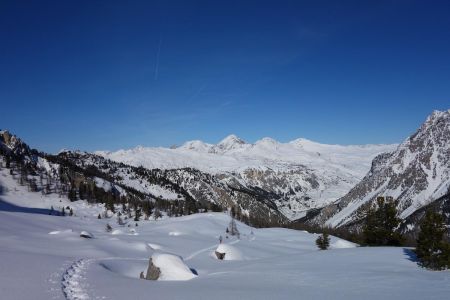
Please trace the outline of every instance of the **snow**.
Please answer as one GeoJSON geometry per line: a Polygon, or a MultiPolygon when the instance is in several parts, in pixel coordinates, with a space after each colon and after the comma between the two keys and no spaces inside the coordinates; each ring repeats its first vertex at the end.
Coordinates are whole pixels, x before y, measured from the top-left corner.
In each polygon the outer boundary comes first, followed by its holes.
{"type": "Polygon", "coordinates": [[[161,273],[159,280],[189,280],[195,278],[196,276],[184,262],[181,257],[172,254],[162,253],[154,253],[152,257],[153,264],[160,269],[161,273]]]}
{"type": "MultiPolygon", "coordinates": [[[[303,216],[308,209],[322,207],[336,200],[346,194],[369,171],[373,157],[381,153],[393,151],[398,145],[350,145],[346,146],[321,144],[305,139],[299,139],[286,143],[281,143],[273,139],[266,137],[252,144],[246,142],[234,135],[230,135],[216,145],[209,144],[199,141],[186,142],[183,146],[176,148],[155,148],[139,147],[128,150],[120,150],[115,152],[99,151],[95,153],[109,159],[138,167],[142,166],[149,169],[177,169],[189,167],[211,174],[220,175],[224,183],[238,182],[244,186],[260,188],[279,195],[280,199],[273,199],[279,210],[289,219],[297,219],[303,216]]],[[[127,174],[120,174],[125,178],[124,183],[142,192],[149,192],[157,197],[160,195],[169,199],[176,199],[176,195],[170,190],[165,191],[155,186],[144,186],[127,178],[127,174]]]]}
{"type": "Polygon", "coordinates": [[[178,200],[176,199],[183,200],[178,198],[178,194],[170,190],[157,185],[151,185],[147,186],[147,191],[156,197],[162,198],[168,200],[178,200]]]}
{"type": "Polygon", "coordinates": [[[354,248],[358,246],[356,244],[345,240],[339,239],[333,243],[329,246],[333,249],[341,249],[354,248]]]}
{"type": "Polygon", "coordinates": [[[112,184],[109,182],[103,179],[98,177],[94,177],[94,181],[97,187],[100,188],[101,188],[107,192],[111,190],[112,188],[112,184]]]}
{"type": "Polygon", "coordinates": [[[371,161],[377,154],[394,150],[398,145],[351,145],[347,146],[322,144],[304,139],[299,139],[286,143],[281,143],[266,137],[252,144],[247,143],[234,135],[230,135],[216,145],[209,144],[199,141],[186,142],[183,146],[174,149],[161,147],[153,148],[139,146],[133,149],[113,152],[105,151],[98,151],[94,153],[110,159],[136,166],[143,166],[150,169],[158,168],[167,169],[190,167],[211,173],[230,172],[254,167],[255,168],[265,166],[272,169],[283,170],[289,166],[304,165],[314,168],[328,166],[332,168],[341,167],[353,175],[361,178],[370,167],[371,161]]]}
{"type": "Polygon", "coordinates": [[[225,253],[224,261],[225,260],[242,260],[243,258],[242,253],[234,246],[230,244],[221,244],[214,250],[220,253],[225,253]]]}
{"type": "Polygon", "coordinates": [[[242,239],[224,238],[224,244],[219,246],[219,235],[225,236],[225,232],[230,220],[226,213],[208,213],[158,220],[139,221],[139,226],[135,228],[137,235],[122,234],[114,235],[105,231],[106,224],[110,223],[114,230],[126,230],[115,223],[115,218],[97,219],[97,214],[105,209],[102,205],[89,204],[81,201],[72,202],[54,195],[43,196],[38,193],[29,193],[25,187],[17,185],[5,170],[0,170],[0,185],[7,188],[0,198],[0,288],[2,299],[164,299],[292,299],[300,297],[304,299],[446,299],[450,291],[450,271],[432,272],[418,267],[409,249],[389,247],[360,247],[331,235],[331,250],[319,251],[315,244],[317,235],[306,232],[279,228],[258,229],[236,222],[242,239]],[[140,271],[146,271],[150,256],[162,270],[165,280],[151,281],[139,279],[140,271]],[[219,261],[210,254],[219,247],[232,248],[232,254],[240,253],[242,260],[219,261]],[[69,205],[74,209],[74,217],[48,216],[49,206],[57,208],[69,205]],[[83,230],[94,234],[95,239],[83,239],[78,236],[83,230]],[[179,235],[168,235],[172,232],[183,233],[179,235]],[[167,280],[189,278],[193,280],[167,280]],[[191,269],[195,270],[198,276],[193,275],[191,269]]]}

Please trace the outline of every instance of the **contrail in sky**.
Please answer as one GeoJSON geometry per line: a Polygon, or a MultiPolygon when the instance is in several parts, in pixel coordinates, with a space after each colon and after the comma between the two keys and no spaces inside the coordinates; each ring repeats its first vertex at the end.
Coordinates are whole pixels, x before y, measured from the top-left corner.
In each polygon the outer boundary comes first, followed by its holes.
{"type": "Polygon", "coordinates": [[[158,46],[156,59],[155,70],[155,80],[159,79],[158,78],[159,62],[160,53],[161,49],[162,40],[161,36],[159,42],[158,46]]]}

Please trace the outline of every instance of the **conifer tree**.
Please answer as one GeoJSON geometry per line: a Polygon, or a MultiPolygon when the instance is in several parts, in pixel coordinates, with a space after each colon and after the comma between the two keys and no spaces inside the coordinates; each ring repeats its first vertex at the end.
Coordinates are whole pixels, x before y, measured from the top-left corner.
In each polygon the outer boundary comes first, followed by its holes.
{"type": "Polygon", "coordinates": [[[330,240],[328,233],[324,232],[323,234],[319,236],[316,240],[316,244],[320,250],[326,250],[329,248],[330,240]]]}
{"type": "Polygon", "coordinates": [[[108,223],[107,223],[105,228],[106,232],[111,232],[112,230],[112,228],[110,224],[108,223]]]}
{"type": "Polygon", "coordinates": [[[72,202],[77,200],[77,197],[75,188],[71,188],[69,191],[68,196],[69,200],[72,201],[72,202]]]}
{"type": "Polygon", "coordinates": [[[10,168],[10,164],[11,160],[9,156],[7,154],[5,157],[5,167],[9,169],[10,168]]]}
{"type": "Polygon", "coordinates": [[[134,221],[139,221],[141,216],[141,211],[140,209],[136,209],[135,212],[135,216],[134,221]]]}
{"type": "Polygon", "coordinates": [[[417,241],[417,246],[415,252],[419,261],[419,265],[429,269],[440,270],[450,268],[450,244],[444,240],[445,233],[447,231],[443,216],[435,212],[427,211],[427,212],[420,225],[420,232],[417,241]]]}
{"type": "Polygon", "coordinates": [[[370,246],[399,246],[402,242],[402,237],[400,233],[395,232],[401,221],[398,215],[396,207],[397,202],[393,201],[385,201],[385,197],[378,197],[376,207],[371,207],[368,212],[366,218],[366,222],[363,228],[364,239],[364,243],[370,246]]]}

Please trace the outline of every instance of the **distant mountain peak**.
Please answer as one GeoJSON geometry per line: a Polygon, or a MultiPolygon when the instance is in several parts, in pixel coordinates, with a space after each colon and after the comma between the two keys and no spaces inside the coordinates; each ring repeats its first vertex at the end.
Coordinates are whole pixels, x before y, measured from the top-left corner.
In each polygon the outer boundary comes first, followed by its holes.
{"type": "Polygon", "coordinates": [[[236,143],[240,144],[244,144],[246,143],[245,141],[234,134],[230,134],[217,144],[218,145],[225,144],[236,143]]]}
{"type": "Polygon", "coordinates": [[[238,148],[242,147],[241,146],[246,144],[246,142],[242,139],[233,134],[230,134],[230,135],[226,137],[221,141],[217,144],[216,144],[214,148],[215,152],[226,151],[238,148]]]}
{"type": "Polygon", "coordinates": [[[181,146],[176,149],[182,149],[193,150],[203,152],[209,152],[212,146],[213,145],[204,142],[200,140],[194,140],[186,142],[181,146]]]}

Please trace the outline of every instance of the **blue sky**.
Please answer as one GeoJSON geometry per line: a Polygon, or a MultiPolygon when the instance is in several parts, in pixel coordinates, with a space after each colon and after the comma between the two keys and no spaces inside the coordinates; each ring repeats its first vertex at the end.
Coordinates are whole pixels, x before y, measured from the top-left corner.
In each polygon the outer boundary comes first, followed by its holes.
{"type": "Polygon", "coordinates": [[[64,148],[88,150],[131,148],[137,145],[152,146],[169,146],[193,139],[216,143],[231,132],[250,142],[268,136],[283,142],[302,137],[326,143],[355,144],[400,142],[417,128],[432,111],[450,109],[450,1],[282,1],[0,1],[0,128],[11,130],[34,147],[51,152],[64,148]]]}

